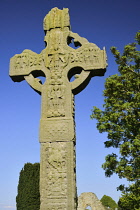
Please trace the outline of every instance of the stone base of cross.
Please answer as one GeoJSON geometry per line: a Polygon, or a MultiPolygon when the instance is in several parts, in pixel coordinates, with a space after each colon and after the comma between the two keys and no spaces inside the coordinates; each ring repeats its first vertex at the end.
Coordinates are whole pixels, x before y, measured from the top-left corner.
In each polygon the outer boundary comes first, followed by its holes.
{"type": "Polygon", "coordinates": [[[14,82],[19,82],[25,79],[35,91],[42,95],[41,119],[40,124],[40,137],[41,149],[40,172],[40,197],[41,201],[40,210],[77,210],[76,176],[76,163],[75,146],[76,142],[75,137],[75,124],[74,115],[75,111],[74,106],[74,96],[85,88],[93,76],[103,76],[106,70],[106,54],[105,49],[101,50],[94,44],[89,42],[75,33],[71,32],[70,27],[70,23],[68,9],[59,10],[58,8],[53,8],[46,16],[44,19],[44,27],[46,48],[39,54],[36,53],[30,50],[24,50],[21,54],[17,54],[11,58],[10,65],[10,76],[14,82]],[[46,81],[42,84],[38,76],[42,76],[46,77],[46,81]],[[78,48],[69,47],[71,42],[78,48]],[[70,83],[70,79],[75,75],[75,80],[70,83]]]}

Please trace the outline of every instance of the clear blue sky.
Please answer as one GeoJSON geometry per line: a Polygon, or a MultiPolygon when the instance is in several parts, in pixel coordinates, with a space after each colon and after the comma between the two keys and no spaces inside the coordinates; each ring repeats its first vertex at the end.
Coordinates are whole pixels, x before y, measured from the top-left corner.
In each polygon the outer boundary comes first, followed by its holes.
{"type": "Polygon", "coordinates": [[[17,189],[19,173],[25,163],[30,162],[32,163],[39,162],[40,156],[40,147],[38,139],[40,114],[41,106],[40,107],[41,97],[31,89],[25,81],[18,83],[14,83],[8,75],[10,58],[16,54],[20,53],[25,49],[31,49],[39,54],[44,47],[43,17],[54,7],[63,8],[69,8],[70,12],[72,31],[77,33],[81,36],[96,44],[101,48],[106,47],[108,58],[108,68],[104,77],[97,77],[93,78],[87,88],[82,92],[76,96],[76,126],[77,144],[76,148],[77,154],[77,179],[78,195],[83,192],[94,192],[100,200],[104,194],[111,196],[117,202],[121,193],[116,191],[116,187],[121,183],[125,183],[125,180],[120,180],[116,175],[111,178],[106,178],[103,170],[101,166],[104,161],[104,156],[113,151],[113,149],[105,149],[103,143],[106,139],[106,134],[99,134],[96,128],[96,121],[90,119],[91,110],[94,105],[102,108],[103,100],[102,91],[103,93],[105,79],[109,76],[117,73],[117,66],[115,63],[114,58],[110,51],[111,46],[116,46],[122,51],[125,44],[133,42],[135,34],[140,28],[140,0],[76,0],[74,1],[66,0],[2,0],[0,2],[0,93],[1,105],[0,114],[1,118],[0,129],[0,156],[1,160],[0,169],[0,210],[10,209],[15,210],[17,189]]]}

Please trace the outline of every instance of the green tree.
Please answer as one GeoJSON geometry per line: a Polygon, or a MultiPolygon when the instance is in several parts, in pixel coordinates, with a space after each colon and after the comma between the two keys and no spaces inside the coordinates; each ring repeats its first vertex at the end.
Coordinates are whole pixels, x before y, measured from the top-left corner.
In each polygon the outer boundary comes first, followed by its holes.
{"type": "Polygon", "coordinates": [[[104,142],[106,148],[113,147],[119,149],[119,155],[114,153],[106,155],[105,162],[102,166],[105,171],[105,175],[109,177],[114,173],[118,174],[119,178],[126,178],[130,183],[130,187],[125,187],[124,185],[120,185],[117,189],[122,191],[122,198],[119,202],[123,210],[136,209],[140,209],[138,206],[140,202],[140,194],[138,191],[138,186],[140,186],[140,53],[139,49],[140,41],[140,30],[136,35],[136,42],[126,45],[122,54],[114,47],[110,48],[116,59],[119,74],[113,75],[106,79],[105,85],[105,89],[103,94],[105,98],[104,101],[104,110],[100,110],[98,107],[93,107],[91,118],[97,119],[97,128],[101,134],[103,132],[108,132],[108,140],[104,142]],[[132,195],[131,200],[135,201],[135,206],[131,205],[131,208],[124,208],[122,199],[124,200],[128,195],[132,195]]]}
{"type": "Polygon", "coordinates": [[[118,207],[118,205],[116,203],[110,196],[105,195],[101,198],[100,202],[101,201],[103,205],[104,206],[112,210],[116,210],[114,209],[118,207]]]}
{"type": "Polygon", "coordinates": [[[33,164],[29,163],[26,163],[20,173],[18,188],[18,194],[16,198],[17,208],[17,210],[39,210],[40,208],[40,201],[39,184],[39,178],[40,164],[38,163],[33,164]]]}
{"type": "Polygon", "coordinates": [[[133,184],[129,185],[128,189],[127,186],[122,192],[122,196],[119,200],[118,204],[120,208],[120,209],[124,210],[122,209],[130,210],[134,209],[135,210],[140,210],[140,182],[136,181],[138,182],[136,182],[133,184]]]}

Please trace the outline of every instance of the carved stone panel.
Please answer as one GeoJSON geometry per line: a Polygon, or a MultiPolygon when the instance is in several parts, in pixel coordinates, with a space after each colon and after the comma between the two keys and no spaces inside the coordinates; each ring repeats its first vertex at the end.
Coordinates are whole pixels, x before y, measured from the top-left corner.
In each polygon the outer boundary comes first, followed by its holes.
{"type": "Polygon", "coordinates": [[[11,58],[10,65],[10,75],[11,77],[18,76],[23,75],[21,76],[29,75],[31,71],[37,70],[41,70],[42,68],[42,61],[43,59],[42,54],[38,54],[30,50],[24,50],[21,54],[17,54],[13,57],[11,58]]]}
{"type": "MultiPolygon", "coordinates": [[[[76,205],[76,193],[75,188],[76,190],[75,181],[75,147],[73,142],[55,142],[53,143],[48,143],[42,144],[41,149],[41,163],[40,168],[41,166],[40,180],[41,202],[43,207],[44,206],[46,206],[46,209],[65,209],[70,210],[75,208],[72,207],[76,205]],[[75,203],[72,202],[75,201],[75,203]]],[[[42,206],[42,208],[41,210],[44,210],[42,206]]]]}
{"type": "Polygon", "coordinates": [[[75,137],[74,123],[73,119],[52,119],[48,120],[42,119],[40,122],[40,142],[46,142],[63,141],[75,141],[74,137],[75,137]]]}

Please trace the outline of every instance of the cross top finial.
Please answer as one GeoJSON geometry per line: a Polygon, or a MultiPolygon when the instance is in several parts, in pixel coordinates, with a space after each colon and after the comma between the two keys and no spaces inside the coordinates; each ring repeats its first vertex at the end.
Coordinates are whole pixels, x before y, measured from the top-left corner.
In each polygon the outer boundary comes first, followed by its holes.
{"type": "Polygon", "coordinates": [[[61,10],[56,7],[54,8],[45,16],[43,26],[45,32],[55,28],[61,28],[63,29],[65,27],[69,27],[70,29],[70,21],[69,12],[68,8],[63,8],[63,10],[61,10]]]}

